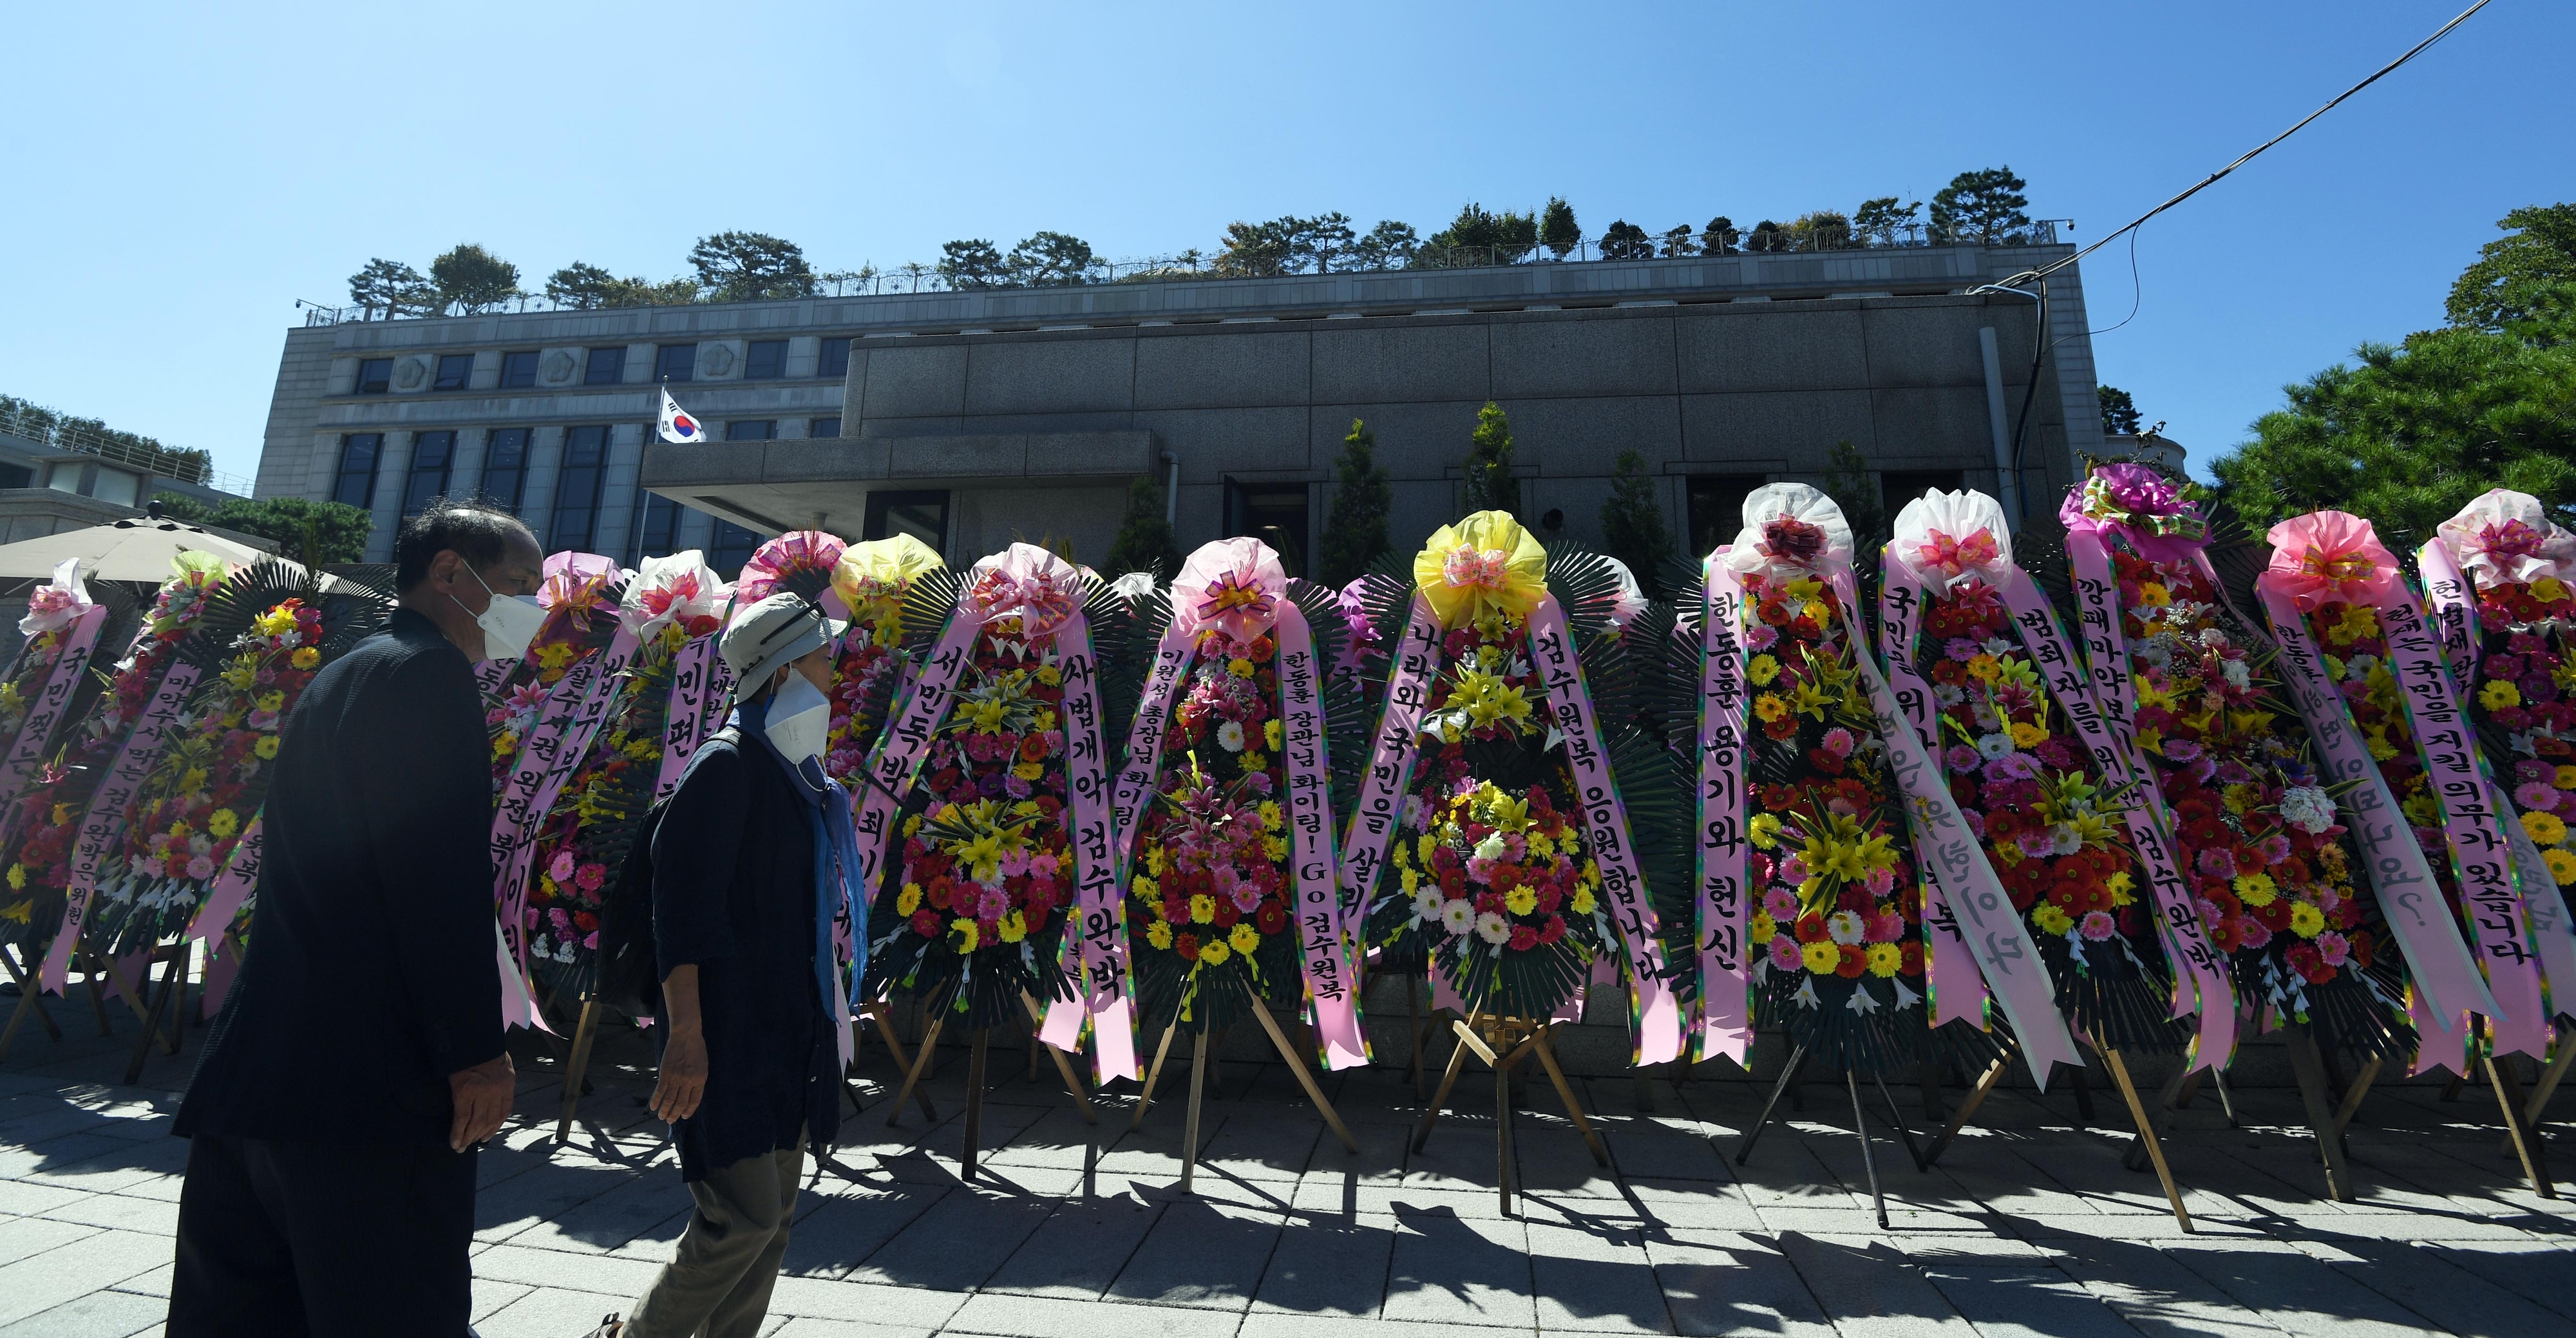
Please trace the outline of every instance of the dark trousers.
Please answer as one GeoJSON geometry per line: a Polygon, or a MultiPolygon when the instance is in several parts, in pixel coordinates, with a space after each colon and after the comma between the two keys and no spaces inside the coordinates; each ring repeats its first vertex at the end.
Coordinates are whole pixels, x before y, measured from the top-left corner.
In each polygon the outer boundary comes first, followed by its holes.
{"type": "Polygon", "coordinates": [[[804,1135],[801,1129],[794,1146],[738,1160],[686,1185],[696,1207],[673,1258],[637,1302],[626,1323],[625,1338],[754,1338],[760,1332],[789,1237],[803,1164],[804,1135]]]}
{"type": "Polygon", "coordinates": [[[471,1241],[477,1158],[439,1145],[363,1145],[290,1142],[201,1135],[193,1139],[182,1192],[167,1334],[172,1338],[402,1337],[456,1338],[467,1331],[471,1300],[471,1241]]]}

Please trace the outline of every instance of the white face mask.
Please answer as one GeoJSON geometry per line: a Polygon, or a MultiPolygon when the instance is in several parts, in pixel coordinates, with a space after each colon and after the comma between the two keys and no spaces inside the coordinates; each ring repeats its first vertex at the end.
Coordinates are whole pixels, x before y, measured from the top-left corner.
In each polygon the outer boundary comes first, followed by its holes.
{"type": "Polygon", "coordinates": [[[821,756],[827,742],[830,719],[830,700],[801,672],[790,669],[785,685],[772,695],[763,729],[770,743],[792,764],[821,756]]]}
{"type": "Polygon", "coordinates": [[[491,597],[487,609],[475,619],[485,638],[485,658],[490,659],[514,659],[523,657],[530,643],[545,621],[546,613],[533,596],[502,597],[494,593],[470,564],[462,564],[491,597]]]}

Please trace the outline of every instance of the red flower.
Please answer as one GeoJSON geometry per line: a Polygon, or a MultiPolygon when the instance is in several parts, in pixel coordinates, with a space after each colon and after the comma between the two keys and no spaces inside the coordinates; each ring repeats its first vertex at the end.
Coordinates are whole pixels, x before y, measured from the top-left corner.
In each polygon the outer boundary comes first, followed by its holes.
{"type": "Polygon", "coordinates": [[[1184,960],[1197,961],[1200,949],[1199,939],[1195,933],[1183,932],[1175,936],[1174,944],[1175,950],[1184,960]]]}
{"type": "Polygon", "coordinates": [[[1528,951],[1538,945],[1539,939],[1538,931],[1525,924],[1516,926],[1511,931],[1508,947],[1517,951],[1528,951]]]}
{"type": "Polygon", "coordinates": [[[1829,938],[1823,915],[1817,912],[1810,911],[1799,916],[1795,923],[1793,932],[1800,943],[1824,942],[1829,938]]]}
{"type": "Polygon", "coordinates": [[[1866,958],[1864,950],[1860,945],[1840,945],[1840,959],[1834,972],[1837,976],[1848,979],[1855,979],[1862,975],[1866,968],[1866,958]]]}
{"type": "Polygon", "coordinates": [[[1284,931],[1288,921],[1286,910],[1276,901],[1265,901],[1260,907],[1256,915],[1256,927],[1265,934],[1274,934],[1284,931]]]}
{"type": "Polygon", "coordinates": [[[915,933],[924,938],[936,938],[940,931],[940,915],[926,907],[917,911],[911,919],[911,927],[915,933]]]}

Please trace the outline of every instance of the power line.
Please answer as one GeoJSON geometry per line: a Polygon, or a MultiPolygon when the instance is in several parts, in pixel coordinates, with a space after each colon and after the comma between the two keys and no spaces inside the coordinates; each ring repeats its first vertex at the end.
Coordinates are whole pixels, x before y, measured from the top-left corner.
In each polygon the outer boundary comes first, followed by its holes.
{"type": "Polygon", "coordinates": [[[2477,0],[2471,5],[2425,39],[2288,128],[2197,183],[2152,208],[2128,224],[2104,236],[2101,240],[2041,269],[2023,272],[2001,282],[2008,287],[2038,280],[2068,266],[2211,185],[2287,138],[2428,49],[2492,1],[2477,0]]]}

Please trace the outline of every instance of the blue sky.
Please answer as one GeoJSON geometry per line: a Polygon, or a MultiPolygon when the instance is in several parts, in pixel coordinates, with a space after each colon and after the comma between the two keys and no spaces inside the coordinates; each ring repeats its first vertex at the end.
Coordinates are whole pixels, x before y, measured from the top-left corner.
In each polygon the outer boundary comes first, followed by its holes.
{"type": "MultiPolygon", "coordinates": [[[[2029,180],[2034,215],[2072,218],[2088,242],[2275,132],[2448,19],[2466,0],[2074,4],[1919,3],[1478,6],[594,5],[481,5],[39,6],[12,15],[11,88],[0,143],[15,191],[0,221],[0,390],[215,453],[220,470],[252,473],[293,298],[346,302],[346,277],[375,255],[426,264],[457,241],[478,241],[520,266],[526,287],[574,259],[661,279],[681,272],[695,237],[733,227],[795,239],[820,270],[935,259],[942,240],[1067,230],[1114,258],[1212,247],[1228,221],[1332,210],[1434,230],[1469,199],[1500,209],[1567,197],[1588,234],[1621,217],[1656,230],[1725,213],[1741,225],[1894,192],[1925,200],[1958,170],[2006,163],[2029,180]]],[[[2099,369],[2205,463],[2299,380],[2372,340],[2438,323],[2446,286],[2512,206],[2574,197],[2568,59],[2576,50],[2576,8],[2556,0],[2500,0],[2414,63],[2146,230],[2136,250],[2144,298],[2134,321],[2094,340],[2099,369]]],[[[2126,316],[2133,293],[2125,241],[2084,262],[2095,326],[2126,316]]]]}

